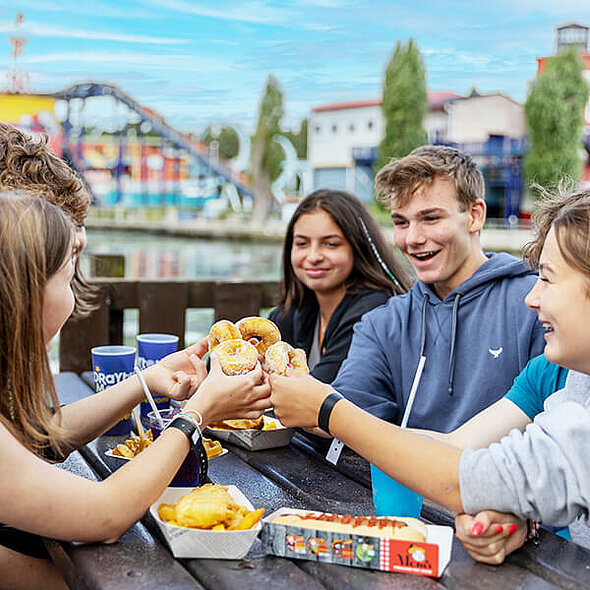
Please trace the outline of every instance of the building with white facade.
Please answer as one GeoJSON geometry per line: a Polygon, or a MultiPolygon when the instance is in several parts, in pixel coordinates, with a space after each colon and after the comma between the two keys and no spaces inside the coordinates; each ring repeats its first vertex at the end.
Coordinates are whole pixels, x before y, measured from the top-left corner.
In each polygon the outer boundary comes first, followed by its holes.
{"type": "MultiPolygon", "coordinates": [[[[355,194],[365,201],[373,199],[373,165],[377,157],[377,150],[384,133],[384,122],[381,106],[381,99],[370,100],[335,104],[315,108],[310,117],[308,136],[308,160],[312,173],[314,189],[325,187],[343,189],[355,194]]],[[[490,163],[490,149],[497,156],[513,149],[513,140],[521,146],[525,131],[525,120],[523,106],[506,95],[498,93],[483,95],[475,93],[465,98],[452,93],[428,93],[429,111],[423,123],[430,143],[453,143],[471,153],[477,158],[485,173],[490,163]]],[[[506,184],[519,183],[520,179],[507,179],[503,173],[499,175],[490,169],[490,183],[488,187],[491,208],[495,215],[512,214],[513,205],[504,206],[506,184]]],[[[520,186],[516,189],[520,198],[520,186]]]]}

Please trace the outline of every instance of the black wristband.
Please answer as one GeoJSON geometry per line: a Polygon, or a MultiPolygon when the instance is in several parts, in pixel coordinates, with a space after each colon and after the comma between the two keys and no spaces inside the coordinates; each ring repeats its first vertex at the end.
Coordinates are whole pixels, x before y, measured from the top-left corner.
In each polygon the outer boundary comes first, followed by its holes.
{"type": "Polygon", "coordinates": [[[329,422],[330,416],[335,405],[339,401],[343,399],[341,395],[337,393],[330,393],[324,400],[320,408],[318,416],[318,426],[328,434],[331,434],[329,430],[329,422]]]}
{"type": "Polygon", "coordinates": [[[166,428],[175,428],[183,432],[189,440],[190,446],[190,452],[194,452],[197,456],[199,467],[197,486],[203,485],[207,481],[208,461],[206,451],[203,442],[201,433],[192,422],[179,416],[173,419],[166,428]]]}

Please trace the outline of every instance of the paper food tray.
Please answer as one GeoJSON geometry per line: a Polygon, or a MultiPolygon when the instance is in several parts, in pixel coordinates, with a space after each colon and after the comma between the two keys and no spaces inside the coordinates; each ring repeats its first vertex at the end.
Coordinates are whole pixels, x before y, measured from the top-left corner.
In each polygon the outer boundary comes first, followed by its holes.
{"type": "MultiPolygon", "coordinates": [[[[126,461],[130,461],[134,458],[127,457],[120,455],[114,454],[112,449],[108,449],[104,454],[107,456],[114,458],[119,459],[126,461]]],[[[208,457],[209,462],[213,461],[219,457],[223,456],[224,455],[228,453],[227,449],[223,448],[222,452],[214,457],[208,457]]]]}
{"type": "Polygon", "coordinates": [[[262,545],[264,553],[294,559],[300,559],[387,571],[409,573],[432,577],[440,577],[450,560],[453,535],[453,527],[431,525],[427,525],[427,538],[425,543],[335,532],[272,523],[273,519],[282,514],[309,514],[315,511],[282,508],[263,519],[262,545]]]}
{"type": "Polygon", "coordinates": [[[289,445],[294,432],[292,428],[286,428],[281,425],[278,419],[264,415],[265,422],[271,422],[276,424],[278,428],[271,430],[228,430],[208,428],[206,430],[208,434],[220,440],[228,442],[249,450],[262,450],[289,445]]]}
{"type": "MultiPolygon", "coordinates": [[[[253,528],[246,530],[222,531],[203,530],[171,525],[159,518],[158,509],[161,503],[175,504],[179,498],[188,494],[195,488],[167,488],[160,498],[150,507],[150,512],[162,531],[174,556],[180,558],[242,559],[248,552],[251,546],[261,529],[260,521],[253,528]]],[[[254,508],[250,502],[237,487],[229,485],[228,489],[231,496],[238,505],[245,506],[251,512],[254,508]]]]}

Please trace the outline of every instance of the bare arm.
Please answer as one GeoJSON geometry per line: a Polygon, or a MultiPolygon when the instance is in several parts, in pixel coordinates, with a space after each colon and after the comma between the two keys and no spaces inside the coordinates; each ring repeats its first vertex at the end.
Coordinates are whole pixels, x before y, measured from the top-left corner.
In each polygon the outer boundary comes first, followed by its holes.
{"type": "MultiPolygon", "coordinates": [[[[127,414],[139,403],[145,399],[138,377],[134,376],[115,385],[72,404],[62,407],[62,426],[73,433],[71,440],[71,450],[80,447],[101,434],[127,414]]],[[[207,371],[201,359],[207,350],[207,339],[203,340],[177,353],[170,355],[158,363],[145,370],[143,374],[151,392],[180,400],[185,399],[194,393],[198,386],[206,376],[207,371]]]]}
{"type": "MultiPolygon", "coordinates": [[[[25,449],[0,422],[0,462],[4,474],[0,481],[0,522],[30,532],[54,538],[75,541],[111,541],[116,539],[142,516],[150,505],[159,497],[174,475],[189,450],[189,441],[183,433],[175,429],[165,430],[157,440],[137,457],[102,482],[90,481],[48,464],[25,449]]],[[[255,418],[269,406],[269,387],[260,367],[245,375],[227,377],[222,372],[214,354],[211,371],[196,393],[186,402],[186,409],[199,411],[202,415],[205,424],[227,418],[255,418]]]]}
{"type": "MultiPolygon", "coordinates": [[[[459,464],[461,453],[459,449],[395,426],[368,414],[344,398],[336,404],[330,417],[330,430],[332,435],[338,438],[358,453],[403,484],[444,506],[457,512],[463,512],[459,487],[459,464]]],[[[271,401],[280,420],[286,426],[316,427],[320,406],[327,395],[334,391],[331,387],[316,380],[308,375],[298,377],[294,371],[290,377],[271,375],[271,401]]]]}
{"type": "Polygon", "coordinates": [[[420,429],[409,429],[413,432],[424,435],[461,449],[469,448],[474,449],[487,448],[491,443],[496,442],[515,428],[522,431],[531,421],[527,414],[511,401],[506,398],[502,398],[487,408],[478,413],[460,427],[449,433],[442,433],[420,429]]]}

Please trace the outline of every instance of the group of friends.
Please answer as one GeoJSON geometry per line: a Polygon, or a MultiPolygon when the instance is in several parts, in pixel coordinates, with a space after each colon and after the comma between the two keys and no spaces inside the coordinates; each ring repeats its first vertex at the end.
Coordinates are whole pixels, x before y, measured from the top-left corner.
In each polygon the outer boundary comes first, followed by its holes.
{"type": "MultiPolygon", "coordinates": [[[[336,437],[399,482],[456,513],[456,534],[474,559],[497,564],[531,537],[538,524],[564,528],[579,517],[588,520],[590,503],[590,329],[590,190],[546,197],[534,215],[535,237],[525,248],[524,262],[506,253],[484,253],[479,239],[486,215],[483,177],[470,157],[451,147],[425,146],[387,164],[376,176],[376,192],[390,210],[398,254],[390,251],[377,224],[359,199],[345,192],[321,189],[304,198],[286,227],[280,304],[270,315],[287,342],[306,351],[311,374],[267,375],[260,365],[245,375],[225,376],[214,353],[206,366],[207,339],[169,356],[142,372],[151,391],[183,402],[183,415],[202,426],[225,419],[256,418],[271,406],[284,425],[304,427],[310,436],[336,437]],[[418,386],[406,428],[399,428],[412,386],[418,386]]],[[[65,583],[46,551],[40,537],[74,541],[115,541],[143,515],[168,485],[193,444],[183,429],[168,427],[146,451],[101,482],[87,480],[52,465],[108,429],[142,400],[144,392],[136,376],[88,398],[60,407],[45,350],[71,314],[86,315],[95,307],[93,292],[80,272],[79,256],[86,243],[84,224],[90,200],[83,183],[65,162],[50,152],[45,139],[34,139],[10,125],[0,124],[0,339],[0,463],[5,474],[0,484],[0,588],[66,588],[65,583]]]]}

